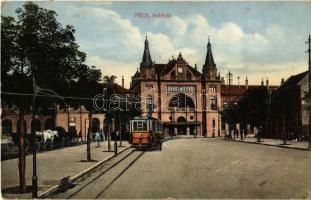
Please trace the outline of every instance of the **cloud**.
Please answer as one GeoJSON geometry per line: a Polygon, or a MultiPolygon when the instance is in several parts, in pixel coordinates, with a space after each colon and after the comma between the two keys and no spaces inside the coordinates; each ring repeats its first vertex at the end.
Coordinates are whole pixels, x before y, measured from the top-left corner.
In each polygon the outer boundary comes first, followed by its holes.
{"type": "MultiPolygon", "coordinates": [[[[229,69],[238,75],[243,76],[248,75],[250,83],[260,83],[262,77],[270,77],[272,83],[279,83],[280,75],[284,77],[292,73],[298,73],[303,70],[305,65],[302,60],[298,59],[297,53],[290,53],[290,48],[297,49],[299,45],[286,42],[291,33],[279,25],[271,24],[265,27],[259,22],[251,21],[259,26],[261,31],[248,33],[236,23],[229,21],[217,25],[212,25],[207,18],[199,14],[192,14],[182,17],[176,16],[163,20],[149,20],[145,26],[143,23],[134,25],[130,20],[122,16],[115,11],[106,8],[92,7],[81,7],[73,12],[83,13],[88,18],[81,18],[76,21],[84,26],[78,26],[77,32],[80,44],[82,49],[87,52],[88,56],[87,62],[91,65],[95,65],[102,69],[103,75],[120,75],[124,74],[126,81],[126,85],[129,86],[130,78],[135,72],[141,61],[143,51],[144,39],[144,35],[141,30],[150,25],[150,29],[147,28],[148,39],[152,58],[157,63],[166,63],[172,56],[176,57],[180,51],[183,56],[190,65],[198,64],[199,70],[202,66],[205,58],[208,35],[211,39],[213,52],[216,63],[223,76],[229,69]]],[[[121,77],[117,81],[121,82],[121,77]]]]}
{"type": "Polygon", "coordinates": [[[124,76],[125,82],[125,87],[128,88],[130,87],[130,83],[131,77],[136,71],[137,67],[138,66],[136,62],[131,63],[129,62],[122,62],[122,60],[120,60],[104,59],[97,56],[88,56],[86,62],[89,65],[94,65],[103,72],[103,76],[106,75],[110,76],[113,75],[117,76],[116,82],[120,85],[122,84],[122,76],[124,76]]]}

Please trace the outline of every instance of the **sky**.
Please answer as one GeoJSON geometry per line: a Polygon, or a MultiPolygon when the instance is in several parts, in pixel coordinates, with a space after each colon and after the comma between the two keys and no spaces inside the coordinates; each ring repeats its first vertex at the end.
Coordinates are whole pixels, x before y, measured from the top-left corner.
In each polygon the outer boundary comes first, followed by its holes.
{"type": "MultiPolygon", "coordinates": [[[[279,85],[282,78],[286,79],[292,75],[308,70],[308,57],[306,51],[308,47],[305,42],[311,32],[311,3],[302,1],[296,2],[216,2],[204,2],[200,1],[192,2],[148,2],[144,1],[130,2],[75,1],[37,1],[38,6],[57,11],[57,20],[64,26],[69,24],[74,26],[76,30],[75,36],[81,50],[87,54],[86,64],[93,65],[102,70],[103,75],[114,75],[118,77],[116,81],[120,84],[122,74],[125,79],[125,86],[129,87],[131,77],[136,71],[141,61],[143,52],[145,36],[147,35],[152,59],[157,63],[167,63],[172,56],[177,57],[180,51],[184,58],[193,67],[196,63],[200,72],[205,59],[208,38],[210,38],[214,59],[221,76],[225,77],[229,70],[233,73],[233,81],[236,85],[240,76],[240,84],[244,84],[245,77],[247,76],[250,84],[260,84],[261,80],[269,78],[270,84],[279,85]],[[171,17],[153,17],[153,13],[162,13],[171,17]],[[138,13],[147,14],[151,17],[137,17],[138,13]]],[[[1,16],[16,16],[15,10],[23,5],[23,1],[15,2],[8,1],[1,4],[1,16]]]]}

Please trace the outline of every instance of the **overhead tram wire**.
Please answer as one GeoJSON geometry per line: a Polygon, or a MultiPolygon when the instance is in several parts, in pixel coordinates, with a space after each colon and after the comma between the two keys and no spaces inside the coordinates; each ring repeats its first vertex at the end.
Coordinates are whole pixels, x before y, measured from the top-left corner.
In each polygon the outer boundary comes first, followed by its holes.
{"type": "MultiPolygon", "coordinates": [[[[33,96],[33,94],[27,93],[8,92],[2,92],[0,93],[6,95],[23,96],[33,96]]],[[[92,100],[92,101],[95,99],[87,97],[82,97],[66,96],[62,96],[62,98],[67,99],[73,99],[88,100],[92,100]]],[[[38,94],[35,96],[40,97],[44,97],[55,98],[59,98],[59,96],[57,95],[51,95],[49,94],[47,95],[38,94]]],[[[120,98],[121,102],[125,102],[126,101],[125,98],[123,98],[119,97],[119,100],[120,98]]],[[[136,103],[138,102],[127,100],[127,102],[132,103],[136,103]]],[[[107,100],[110,101],[112,100],[107,100]]]]}

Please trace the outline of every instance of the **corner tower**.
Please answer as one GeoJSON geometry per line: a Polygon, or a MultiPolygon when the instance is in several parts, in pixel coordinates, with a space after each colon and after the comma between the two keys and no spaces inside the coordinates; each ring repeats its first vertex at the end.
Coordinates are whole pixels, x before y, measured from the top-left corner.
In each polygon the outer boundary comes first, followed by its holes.
{"type": "Polygon", "coordinates": [[[144,50],[143,54],[142,61],[140,64],[140,68],[144,68],[149,67],[152,65],[152,59],[150,53],[149,47],[149,43],[147,39],[147,34],[146,36],[144,50]]]}
{"type": "Polygon", "coordinates": [[[207,51],[204,65],[202,70],[203,74],[206,79],[216,79],[217,77],[217,70],[216,65],[214,61],[211,46],[210,40],[208,37],[207,51]]]}

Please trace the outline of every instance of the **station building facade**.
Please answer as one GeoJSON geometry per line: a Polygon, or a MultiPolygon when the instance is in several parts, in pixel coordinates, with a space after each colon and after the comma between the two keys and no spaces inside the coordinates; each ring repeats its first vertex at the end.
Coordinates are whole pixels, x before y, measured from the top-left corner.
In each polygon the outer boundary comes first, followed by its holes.
{"type": "Polygon", "coordinates": [[[151,116],[159,119],[164,122],[164,131],[166,135],[170,134],[191,135],[215,136],[220,135],[220,127],[221,120],[219,112],[221,101],[221,80],[220,75],[217,71],[217,68],[213,58],[211,43],[208,40],[205,62],[201,72],[195,67],[189,65],[189,64],[180,52],[177,58],[173,58],[164,64],[158,64],[152,61],[151,54],[149,48],[149,43],[146,37],[142,61],[139,68],[132,77],[130,89],[139,96],[141,107],[141,114],[146,117],[151,109],[153,110],[151,116]]]}

